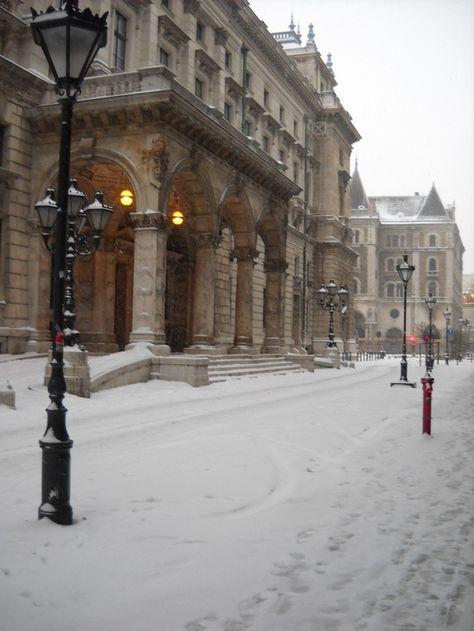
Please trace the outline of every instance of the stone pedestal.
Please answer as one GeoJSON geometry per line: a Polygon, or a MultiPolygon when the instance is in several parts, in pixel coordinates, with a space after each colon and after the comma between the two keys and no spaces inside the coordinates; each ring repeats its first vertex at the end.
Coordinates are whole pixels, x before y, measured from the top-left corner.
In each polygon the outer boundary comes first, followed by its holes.
{"type": "MultiPolygon", "coordinates": [[[[88,352],[85,350],[81,350],[77,347],[64,348],[64,376],[66,384],[66,393],[90,399],[91,389],[90,368],[88,362],[88,352]]],[[[51,364],[52,354],[50,350],[47,364],[45,368],[44,385],[47,387],[51,373],[51,364]]]]}

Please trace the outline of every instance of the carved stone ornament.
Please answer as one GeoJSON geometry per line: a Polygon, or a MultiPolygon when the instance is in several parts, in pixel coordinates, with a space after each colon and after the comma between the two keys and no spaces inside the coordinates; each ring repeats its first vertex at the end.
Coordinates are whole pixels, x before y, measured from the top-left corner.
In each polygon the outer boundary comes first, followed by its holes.
{"type": "Polygon", "coordinates": [[[264,268],[265,272],[285,273],[288,267],[288,262],[283,259],[271,259],[264,262],[264,268]]]}
{"type": "Polygon", "coordinates": [[[167,170],[169,162],[169,154],[165,140],[159,136],[153,139],[151,149],[146,149],[142,151],[142,160],[150,170],[150,174],[151,180],[157,183],[160,183],[164,176],[167,170]]]}
{"type": "Polygon", "coordinates": [[[339,170],[338,172],[339,188],[341,193],[344,193],[351,178],[350,174],[347,171],[343,170],[339,170]]]}
{"type": "Polygon", "coordinates": [[[161,231],[165,231],[167,227],[167,219],[165,215],[161,213],[153,211],[147,211],[143,212],[128,213],[128,219],[131,225],[134,230],[153,229],[161,231]]]}
{"type": "Polygon", "coordinates": [[[254,262],[257,257],[258,257],[259,253],[258,251],[252,248],[246,247],[238,247],[233,250],[231,254],[232,258],[233,258],[240,262],[254,262]]]}
{"type": "Polygon", "coordinates": [[[222,240],[222,236],[209,233],[196,233],[191,235],[196,244],[197,248],[209,248],[216,249],[220,244],[222,240]]]}

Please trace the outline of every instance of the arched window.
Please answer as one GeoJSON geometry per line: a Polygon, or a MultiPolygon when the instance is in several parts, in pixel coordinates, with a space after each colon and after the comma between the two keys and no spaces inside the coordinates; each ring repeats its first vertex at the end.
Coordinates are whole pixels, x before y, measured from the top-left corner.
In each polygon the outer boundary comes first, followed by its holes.
{"type": "Polygon", "coordinates": [[[394,264],[395,266],[394,259],[392,258],[388,258],[386,261],[386,271],[394,271],[394,264]]]}
{"type": "Polygon", "coordinates": [[[403,296],[403,284],[401,283],[397,283],[396,288],[396,295],[398,298],[402,298],[403,296]]]}
{"type": "Polygon", "coordinates": [[[435,258],[431,257],[428,261],[428,273],[431,274],[436,274],[437,272],[437,261],[435,258]]]}
{"type": "Polygon", "coordinates": [[[387,283],[386,288],[386,297],[394,297],[394,283],[387,283]]]}

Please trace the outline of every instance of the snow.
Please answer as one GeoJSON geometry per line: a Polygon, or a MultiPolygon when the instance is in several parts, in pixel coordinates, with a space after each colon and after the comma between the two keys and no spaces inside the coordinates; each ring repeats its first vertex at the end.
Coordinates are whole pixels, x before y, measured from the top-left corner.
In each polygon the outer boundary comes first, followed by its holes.
{"type": "Polygon", "coordinates": [[[0,631],[443,631],[471,631],[474,627],[474,544],[473,455],[474,363],[434,365],[432,436],[422,435],[422,369],[414,357],[409,360],[408,375],[419,387],[389,387],[400,375],[399,358],[356,364],[356,368],[236,379],[196,389],[182,383],[154,381],[97,393],[87,400],[66,394],[68,430],[74,443],[71,455],[71,495],[75,524],[63,527],[36,516],[41,497],[41,451],[37,443],[45,429],[48,397],[42,382],[45,358],[0,361],[0,382],[7,378],[15,389],[17,410],[0,407],[0,506],[0,631]]]}

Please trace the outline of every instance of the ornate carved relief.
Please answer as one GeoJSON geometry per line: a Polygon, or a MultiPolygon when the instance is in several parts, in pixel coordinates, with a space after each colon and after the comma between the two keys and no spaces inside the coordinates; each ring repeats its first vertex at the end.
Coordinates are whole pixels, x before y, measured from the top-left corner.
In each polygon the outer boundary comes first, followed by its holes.
{"type": "Polygon", "coordinates": [[[222,240],[222,235],[216,235],[208,233],[196,233],[191,235],[196,244],[197,248],[209,248],[216,249],[220,244],[222,240]]]}
{"type": "Polygon", "coordinates": [[[265,272],[285,273],[288,267],[287,261],[283,259],[271,259],[264,262],[264,268],[265,272]]]}
{"type": "Polygon", "coordinates": [[[159,136],[153,139],[151,149],[143,150],[142,153],[142,160],[149,169],[150,177],[151,182],[159,188],[162,180],[167,170],[169,162],[169,154],[165,140],[159,136]]]}
{"type": "Polygon", "coordinates": [[[165,231],[167,227],[167,217],[162,213],[151,211],[146,212],[128,213],[128,219],[131,225],[134,230],[153,229],[160,231],[165,231]]]}
{"type": "Polygon", "coordinates": [[[246,247],[240,247],[234,249],[231,253],[231,257],[236,260],[242,262],[254,262],[257,257],[258,257],[259,253],[258,251],[252,248],[246,247]]]}

